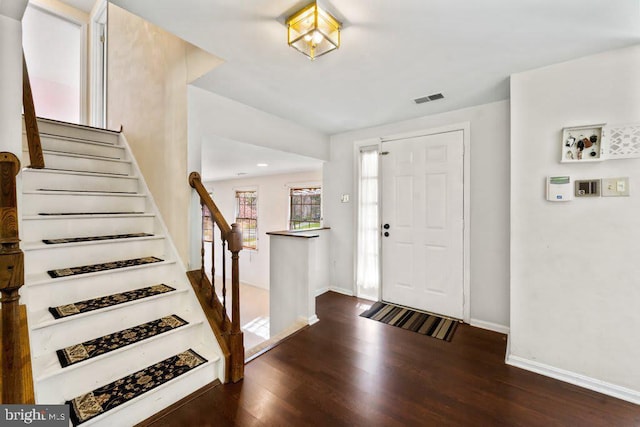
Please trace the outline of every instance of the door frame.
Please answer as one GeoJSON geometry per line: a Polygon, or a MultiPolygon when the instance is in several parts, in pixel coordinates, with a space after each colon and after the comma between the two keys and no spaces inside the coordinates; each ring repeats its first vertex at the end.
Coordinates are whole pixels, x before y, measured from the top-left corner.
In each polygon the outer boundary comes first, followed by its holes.
{"type": "Polygon", "coordinates": [[[89,47],[89,121],[90,125],[96,127],[106,127],[107,121],[106,113],[107,97],[107,42],[108,9],[106,0],[99,0],[94,6],[90,14],[89,30],[90,34],[89,47]],[[99,32],[104,28],[104,33],[99,32]]]}
{"type": "MultiPolygon", "coordinates": [[[[463,131],[463,260],[463,321],[469,324],[471,319],[470,312],[470,231],[470,204],[471,198],[470,194],[471,186],[470,173],[471,169],[470,152],[470,121],[448,125],[394,134],[380,135],[379,137],[360,140],[354,142],[354,184],[356,189],[359,176],[359,148],[363,146],[378,144],[380,152],[382,151],[383,143],[392,141],[459,131],[463,131]]],[[[354,242],[357,242],[358,201],[357,196],[354,201],[354,242]]],[[[379,283],[378,295],[381,299],[383,283],[379,283]]],[[[381,163],[379,163],[379,180],[383,180],[381,163]]],[[[379,216],[382,211],[382,200],[379,196],[379,216]]],[[[357,255],[357,245],[354,244],[354,262],[357,255]]],[[[382,253],[380,249],[380,269],[382,269],[382,253]]],[[[356,277],[356,272],[354,267],[354,285],[356,277]]],[[[381,184],[378,191],[381,191],[381,184]]],[[[355,291],[357,292],[357,285],[355,291]]]]}

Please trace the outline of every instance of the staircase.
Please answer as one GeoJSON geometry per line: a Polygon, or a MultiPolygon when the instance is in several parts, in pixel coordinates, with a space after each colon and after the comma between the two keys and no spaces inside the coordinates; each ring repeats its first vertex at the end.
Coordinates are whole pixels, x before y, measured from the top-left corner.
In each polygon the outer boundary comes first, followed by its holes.
{"type": "Polygon", "coordinates": [[[22,301],[27,304],[36,398],[36,402],[54,404],[70,402],[73,424],[116,426],[134,425],[211,382],[225,379],[222,352],[186,276],[185,271],[122,133],[38,119],[46,168],[22,170],[22,246],[25,256],[25,286],[21,289],[22,301]]]}

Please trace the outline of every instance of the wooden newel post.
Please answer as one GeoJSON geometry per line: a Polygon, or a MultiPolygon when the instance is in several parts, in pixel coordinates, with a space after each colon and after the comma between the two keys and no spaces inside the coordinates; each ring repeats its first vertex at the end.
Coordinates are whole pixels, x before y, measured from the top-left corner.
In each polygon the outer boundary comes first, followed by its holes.
{"type": "Polygon", "coordinates": [[[16,191],[16,176],[20,168],[20,162],[14,154],[3,151],[0,155],[0,285],[2,313],[2,403],[9,404],[25,403],[23,393],[22,358],[20,336],[19,289],[24,284],[24,271],[23,254],[19,247],[18,221],[16,191]]]}
{"type": "Polygon", "coordinates": [[[228,236],[228,247],[232,254],[232,313],[230,339],[231,361],[231,381],[236,382],[242,379],[244,374],[244,358],[243,335],[240,326],[240,294],[239,287],[240,283],[239,276],[239,253],[242,248],[242,232],[236,223],[231,225],[231,231],[228,236]]]}

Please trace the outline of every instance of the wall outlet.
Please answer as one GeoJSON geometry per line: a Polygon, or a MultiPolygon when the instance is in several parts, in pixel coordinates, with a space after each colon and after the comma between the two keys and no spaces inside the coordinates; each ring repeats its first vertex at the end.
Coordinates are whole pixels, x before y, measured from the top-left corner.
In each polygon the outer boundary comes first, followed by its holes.
{"type": "Polygon", "coordinates": [[[344,203],[348,203],[350,199],[350,198],[349,194],[343,194],[341,197],[341,202],[344,203]]]}
{"type": "Polygon", "coordinates": [[[589,180],[575,180],[575,197],[600,197],[600,185],[601,183],[599,179],[593,179],[589,180]]]}
{"type": "Polygon", "coordinates": [[[619,178],[602,178],[602,197],[610,197],[629,196],[629,177],[621,177],[619,178]]]}

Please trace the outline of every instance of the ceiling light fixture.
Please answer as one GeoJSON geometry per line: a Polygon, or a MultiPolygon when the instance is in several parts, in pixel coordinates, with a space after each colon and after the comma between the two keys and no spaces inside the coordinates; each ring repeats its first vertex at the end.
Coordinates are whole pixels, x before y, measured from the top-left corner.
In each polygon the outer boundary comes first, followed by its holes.
{"type": "Polygon", "coordinates": [[[260,167],[266,167],[269,165],[266,163],[259,163],[255,166],[260,167]]]}
{"type": "Polygon", "coordinates": [[[340,46],[340,31],[341,23],[336,20],[333,16],[323,9],[319,7],[316,1],[315,1],[292,15],[285,21],[288,29],[288,44],[312,60],[336,49],[340,46]]]}

